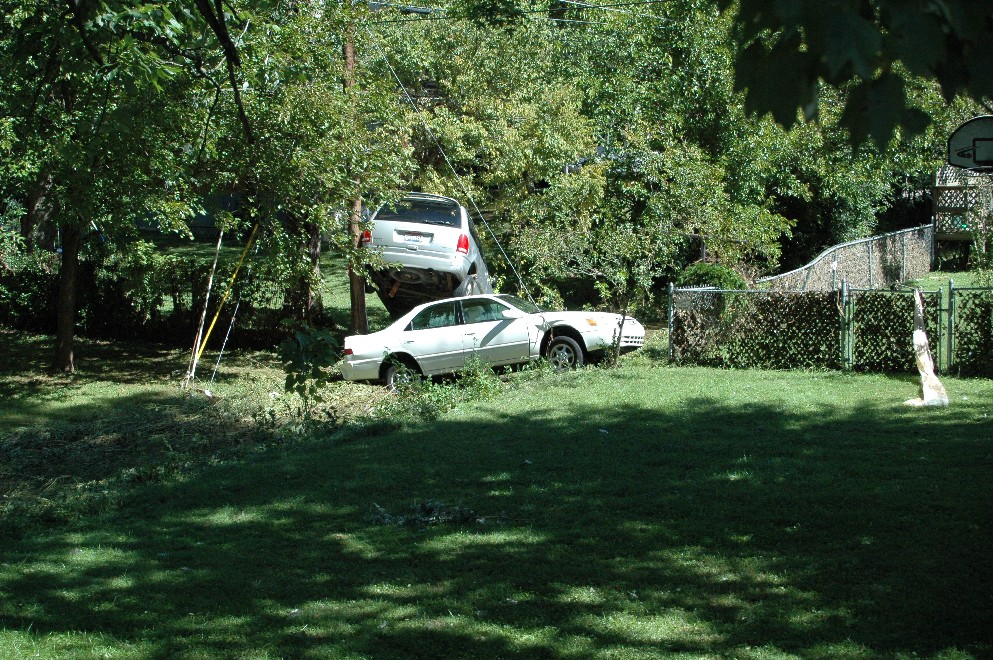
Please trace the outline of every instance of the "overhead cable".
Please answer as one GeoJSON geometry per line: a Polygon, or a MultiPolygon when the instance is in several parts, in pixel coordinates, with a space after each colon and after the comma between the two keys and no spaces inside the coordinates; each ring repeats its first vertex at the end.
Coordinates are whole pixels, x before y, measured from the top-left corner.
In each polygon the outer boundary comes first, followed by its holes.
{"type": "Polygon", "coordinates": [[[558,0],[558,2],[587,9],[598,9],[609,12],[630,16],[666,22],[671,22],[664,18],[656,15],[633,12],[617,9],[609,5],[596,5],[575,0],[558,0]]]}
{"type": "MultiPolygon", "coordinates": [[[[444,9],[438,8],[410,6],[380,2],[373,2],[369,4],[377,12],[379,8],[386,7],[395,8],[402,13],[413,14],[418,14],[418,18],[408,18],[368,21],[372,24],[389,24],[428,21],[463,21],[467,19],[463,16],[451,15],[446,14],[444,9]]],[[[584,9],[599,9],[613,13],[635,17],[666,22],[672,22],[658,15],[624,11],[616,7],[652,4],[658,4],[660,0],[644,0],[633,2],[600,5],[570,0],[557,0],[562,3],[575,6],[584,9]]],[[[603,22],[574,19],[556,18],[544,15],[549,13],[548,9],[521,11],[522,15],[532,19],[546,20],[552,22],[586,24],[607,24],[603,22]]]]}
{"type": "MultiPolygon", "coordinates": [[[[464,17],[452,16],[426,16],[418,18],[407,18],[387,20],[368,21],[368,24],[377,25],[408,23],[436,21],[464,21],[464,17]]],[[[534,21],[545,21],[557,23],[567,23],[597,25],[611,25],[604,21],[595,21],[575,19],[565,19],[534,15],[538,12],[526,12],[528,19],[534,21]]]]}
{"type": "Polygon", "coordinates": [[[633,6],[638,6],[658,4],[668,4],[671,0],[632,0],[634,1],[607,4],[589,5],[592,8],[609,8],[633,6]]]}
{"type": "Polygon", "coordinates": [[[403,93],[407,101],[417,114],[421,120],[425,130],[435,144],[443,158],[475,212],[477,217],[482,221],[508,266],[515,276],[522,290],[532,303],[535,302],[525,282],[502,246],[499,240],[480,210],[463,179],[457,172],[440,142],[430,127],[425,116],[416,104],[389,60],[380,43],[367,25],[366,29],[384,61],[403,93]]]}

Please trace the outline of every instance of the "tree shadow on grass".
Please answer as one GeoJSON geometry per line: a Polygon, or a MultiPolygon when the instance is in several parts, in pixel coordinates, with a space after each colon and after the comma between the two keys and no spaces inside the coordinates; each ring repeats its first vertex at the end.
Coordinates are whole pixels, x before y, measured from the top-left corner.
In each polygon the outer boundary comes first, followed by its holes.
{"type": "Polygon", "coordinates": [[[980,656],[993,654],[990,552],[990,425],[939,413],[924,418],[878,409],[823,409],[813,415],[792,415],[770,404],[732,405],[699,398],[667,412],[638,405],[611,407],[554,405],[526,416],[498,412],[472,421],[456,418],[381,436],[364,436],[303,451],[274,451],[258,462],[220,467],[189,482],[135,489],[118,515],[7,545],[0,573],[0,620],[6,629],[42,637],[49,633],[98,632],[154,658],[181,655],[242,655],[402,657],[660,655],[744,655],[760,650],[808,656],[930,654],[954,648],[980,656]],[[433,524],[405,515],[427,502],[473,512],[455,524],[433,524]]]}
{"type": "MultiPolygon", "coordinates": [[[[0,355],[0,397],[28,398],[41,395],[54,385],[76,386],[110,380],[117,385],[140,385],[158,382],[179,385],[188,370],[191,356],[191,347],[181,348],[150,342],[105,341],[76,337],[76,373],[69,375],[53,372],[54,338],[0,328],[0,340],[4,345],[0,355]]],[[[259,362],[271,363],[275,368],[279,366],[271,354],[254,351],[227,351],[217,377],[222,380],[237,377],[238,371],[246,365],[257,366],[259,362]]],[[[211,348],[201,356],[199,373],[210,372],[218,355],[217,348],[211,348]]]]}
{"type": "MultiPolygon", "coordinates": [[[[139,417],[145,408],[178,405],[184,399],[179,389],[189,366],[190,351],[142,343],[110,342],[78,339],[77,372],[70,375],[53,373],[50,368],[53,339],[0,329],[0,341],[6,345],[0,357],[0,441],[8,432],[20,427],[46,426],[57,430],[65,424],[124,417],[137,413],[139,417]],[[85,400],[84,404],[66,405],[62,402],[85,400]]],[[[248,372],[255,378],[264,368],[281,377],[282,372],[276,359],[269,353],[228,351],[215,374],[216,351],[204,353],[198,373],[203,379],[194,384],[202,388],[208,381],[214,388],[236,382],[248,372]]]]}
{"type": "MultiPolygon", "coordinates": [[[[264,436],[271,435],[250,420],[201,396],[194,397],[175,389],[145,389],[129,396],[104,396],[60,408],[58,420],[0,433],[0,533],[15,534],[32,524],[35,514],[52,523],[63,523],[113,506],[135,484],[168,479],[170,474],[181,474],[198,462],[217,459],[234,450],[267,445],[264,436]]],[[[21,412],[30,419],[33,407],[44,407],[40,402],[21,402],[21,412]]],[[[36,418],[51,417],[47,413],[36,418]]]]}
{"type": "Polygon", "coordinates": [[[0,395],[5,399],[28,399],[44,395],[52,386],[77,387],[87,383],[105,381],[110,375],[118,385],[142,384],[159,381],[178,383],[185,371],[189,353],[159,345],[99,341],[78,337],[76,341],[76,373],[70,375],[53,372],[54,338],[17,332],[0,328],[0,342],[4,343],[0,365],[0,395]]]}

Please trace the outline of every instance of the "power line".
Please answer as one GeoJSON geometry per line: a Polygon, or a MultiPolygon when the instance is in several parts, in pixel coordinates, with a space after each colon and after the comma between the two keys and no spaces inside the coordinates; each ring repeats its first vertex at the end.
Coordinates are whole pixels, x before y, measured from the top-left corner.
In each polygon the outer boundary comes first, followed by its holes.
{"type": "MultiPolygon", "coordinates": [[[[436,21],[462,21],[467,20],[463,17],[451,16],[444,16],[432,17],[431,16],[420,18],[410,18],[389,20],[373,21],[368,21],[366,25],[380,25],[421,22],[436,21]]],[[[566,23],[596,25],[610,25],[610,23],[605,21],[593,21],[587,20],[555,18],[545,16],[527,15],[528,20],[537,21],[545,21],[557,23],[566,23]]],[[[526,14],[532,14],[532,12],[526,12],[526,14]]]]}
{"type": "Polygon", "coordinates": [[[625,11],[620,9],[616,9],[611,5],[596,5],[574,0],[558,0],[558,2],[565,4],[572,5],[588,9],[599,9],[613,13],[654,20],[665,22],[671,22],[670,20],[656,15],[625,11]]]}
{"type": "MultiPolygon", "coordinates": [[[[407,18],[387,20],[369,21],[369,24],[391,24],[427,21],[462,21],[467,19],[462,16],[446,15],[443,8],[420,7],[380,2],[371,2],[370,7],[395,7],[402,13],[419,14],[418,18],[407,18]],[[437,17],[430,14],[442,14],[437,17]]],[[[669,23],[673,21],[657,15],[626,11],[616,8],[628,6],[660,4],[669,0],[640,0],[622,3],[597,5],[573,0],[557,0],[562,3],[586,9],[599,9],[613,13],[669,23]]],[[[592,21],[576,19],[554,18],[550,16],[535,16],[549,13],[549,9],[541,9],[521,12],[525,16],[551,22],[585,24],[608,25],[602,21],[592,21]]]]}
{"type": "Polygon", "coordinates": [[[667,4],[672,0],[633,0],[635,1],[617,3],[594,5],[591,4],[586,6],[593,8],[609,8],[644,5],[663,4],[667,4]]]}
{"type": "Polygon", "coordinates": [[[538,16],[528,16],[529,20],[538,21],[546,21],[558,23],[568,23],[594,25],[610,25],[610,23],[603,21],[594,21],[574,19],[567,19],[538,16]]]}
{"type": "MultiPolygon", "coordinates": [[[[435,144],[449,168],[455,176],[463,193],[475,211],[477,217],[482,221],[508,266],[515,276],[522,290],[533,303],[535,302],[529,290],[522,277],[507,254],[499,240],[480,210],[468,188],[462,178],[457,172],[440,142],[430,127],[425,116],[416,104],[389,60],[380,43],[374,38],[372,40],[403,93],[407,101],[417,114],[421,120],[425,130],[435,144]]],[[[375,36],[366,25],[367,30],[371,38],[375,36]]]]}
{"type": "Polygon", "coordinates": [[[378,1],[371,1],[368,3],[371,11],[376,12],[385,7],[393,8],[403,13],[424,15],[428,15],[437,12],[444,12],[444,9],[439,8],[397,4],[393,3],[378,1]]]}
{"type": "Polygon", "coordinates": [[[368,21],[367,24],[377,25],[388,24],[437,21],[462,20],[457,17],[447,16],[424,16],[426,17],[414,18],[409,18],[388,20],[368,21]]]}

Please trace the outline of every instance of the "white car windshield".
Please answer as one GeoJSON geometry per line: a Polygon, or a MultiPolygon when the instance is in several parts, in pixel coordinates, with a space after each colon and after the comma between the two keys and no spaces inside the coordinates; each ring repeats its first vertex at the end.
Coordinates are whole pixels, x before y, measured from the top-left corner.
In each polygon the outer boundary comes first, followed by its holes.
{"type": "Polygon", "coordinates": [[[538,313],[542,311],[539,307],[530,302],[509,294],[502,294],[496,297],[506,303],[511,305],[519,310],[529,314],[538,313]]]}

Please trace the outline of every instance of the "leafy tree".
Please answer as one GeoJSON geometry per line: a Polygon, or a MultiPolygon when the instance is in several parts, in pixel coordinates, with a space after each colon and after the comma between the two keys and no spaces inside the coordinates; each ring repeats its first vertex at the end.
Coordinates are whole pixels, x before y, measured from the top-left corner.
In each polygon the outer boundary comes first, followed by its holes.
{"type": "Polygon", "coordinates": [[[355,40],[359,51],[369,50],[367,33],[349,27],[362,16],[362,9],[323,1],[275,8],[262,17],[267,23],[244,49],[241,68],[245,89],[241,95],[255,139],[246,142],[231,125],[220,133],[212,166],[219,172],[226,169],[231,177],[230,185],[243,195],[241,203],[247,213],[266,222],[263,241],[269,256],[287,275],[289,310],[295,317],[310,319],[319,312],[320,258],[325,237],[335,249],[346,253],[359,270],[366,251],[354,249],[346,228],[347,213],[356,198],[368,197],[371,204],[384,196],[394,196],[409,169],[409,151],[401,143],[407,132],[403,115],[397,113],[393,81],[369,76],[364,67],[356,73],[356,84],[346,89],[343,53],[346,38],[355,40]]]}
{"type": "MultiPolygon", "coordinates": [[[[797,265],[828,244],[869,234],[879,226],[879,214],[921,187],[942,158],[947,131],[982,107],[964,97],[988,94],[990,10],[981,3],[830,0],[774,3],[757,0],[706,0],[611,7],[552,1],[546,11],[510,0],[458,1],[442,9],[379,9],[320,0],[286,3],[252,0],[175,2],[0,0],[4,13],[0,50],[9,66],[0,72],[0,197],[22,240],[5,240],[5,246],[51,247],[57,226],[63,247],[58,365],[72,369],[73,276],[89,240],[127,241],[135,218],[149,215],[174,228],[215,193],[238,197],[241,213],[226,226],[262,222],[263,249],[285,279],[293,315],[312,319],[318,310],[319,257],[324,236],[358,268],[367,257],[344,227],[357,199],[373,204],[412,187],[474,200],[533,288],[554,299],[577,287],[623,309],[701,256],[751,275],[783,264],[797,265]],[[359,54],[354,73],[344,67],[347,43],[359,54]]],[[[490,250],[491,267],[500,278],[508,274],[490,250]]]]}
{"type": "Polygon", "coordinates": [[[394,24],[383,19],[372,25],[377,35],[382,35],[383,49],[372,52],[371,72],[390,78],[395,72],[409,101],[404,104],[412,130],[412,148],[421,166],[410,185],[464,198],[467,194],[496,210],[513,204],[547,182],[565,163],[574,162],[593,149],[589,126],[579,112],[581,97],[567,80],[548,75],[555,53],[554,32],[544,23],[526,22],[510,30],[496,30],[469,22],[445,20],[394,24]]]}
{"type": "Polygon", "coordinates": [[[760,255],[774,263],[779,235],[788,227],[786,219],[772,212],[765,202],[765,183],[770,176],[754,153],[762,146],[748,141],[753,134],[775,139],[782,132],[767,123],[743,117],[726,77],[731,63],[725,22],[706,1],[659,9],[609,15],[592,9],[573,10],[566,15],[577,20],[598,20],[595,24],[576,23],[559,29],[556,71],[584,91],[583,112],[589,119],[598,146],[583,159],[580,167],[568,168],[551,179],[549,187],[524,204],[521,216],[538,215],[540,228],[518,235],[516,245],[528,261],[537,280],[582,274],[597,276],[604,299],[621,306],[634,295],[651,297],[659,278],[671,276],[686,258],[688,245],[704,240],[710,258],[735,265],[760,255]]]}
{"type": "MultiPolygon", "coordinates": [[[[410,143],[420,168],[409,182],[410,187],[451,195],[482,211],[487,225],[504,246],[508,246],[515,233],[534,225],[523,210],[537,192],[546,189],[568,163],[575,163],[596,150],[590,123],[581,112],[582,96],[573,82],[555,73],[558,47],[554,26],[542,21],[523,21],[508,29],[496,29],[459,18],[461,9],[455,8],[440,20],[414,20],[379,14],[371,23],[371,30],[379,37],[383,49],[372,52],[371,70],[398,80],[411,127],[410,143]]],[[[487,254],[491,274],[499,281],[508,279],[511,267],[490,244],[487,254]]]]}
{"type": "Polygon", "coordinates": [[[171,146],[184,141],[160,139],[164,132],[175,135],[177,110],[165,92],[177,70],[153,45],[154,41],[172,45],[184,31],[168,6],[76,3],[65,4],[39,0],[35,2],[4,2],[5,37],[0,42],[6,65],[0,73],[0,105],[10,120],[12,138],[5,154],[13,165],[4,176],[3,188],[24,190],[28,211],[21,233],[29,237],[35,225],[50,216],[59,230],[61,251],[56,367],[72,372],[76,285],[80,252],[90,231],[113,233],[117,228],[129,227],[140,209],[186,209],[183,201],[169,185],[182,152],[171,146]]]}
{"type": "Polygon", "coordinates": [[[7,0],[0,49],[13,65],[0,73],[5,167],[0,189],[27,210],[22,217],[22,234],[29,235],[49,217],[60,228],[61,254],[57,367],[71,372],[76,280],[79,258],[92,228],[109,240],[128,235],[136,218],[153,215],[165,226],[176,228],[211,194],[238,195],[246,221],[269,220],[271,241],[298,283],[300,307],[310,310],[322,235],[340,236],[337,211],[366,188],[393,190],[406,152],[396,146],[403,131],[388,113],[392,106],[374,84],[357,86],[347,94],[342,87],[342,35],[354,9],[335,3],[251,3],[244,6],[199,0],[192,5],[166,1],[135,7],[125,2],[59,4],[48,0],[7,0]]]}

